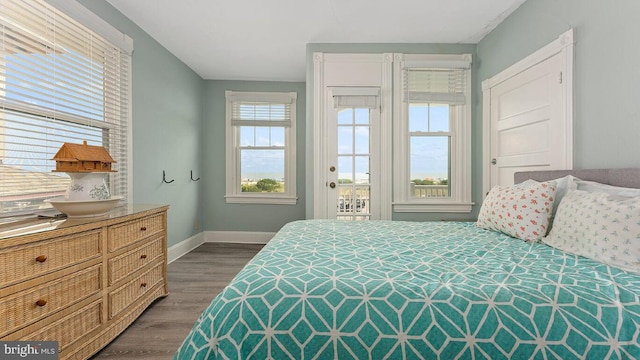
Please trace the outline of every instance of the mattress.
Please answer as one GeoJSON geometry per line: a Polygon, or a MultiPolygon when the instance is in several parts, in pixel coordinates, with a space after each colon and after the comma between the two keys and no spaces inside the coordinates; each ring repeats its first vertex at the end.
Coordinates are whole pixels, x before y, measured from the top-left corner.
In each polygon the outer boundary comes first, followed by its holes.
{"type": "Polygon", "coordinates": [[[584,258],[568,254],[539,243],[527,243],[496,232],[480,229],[467,222],[432,222],[305,220],[287,224],[212,302],[199,318],[174,357],[178,359],[462,359],[604,359],[640,358],[640,276],[584,258]]]}

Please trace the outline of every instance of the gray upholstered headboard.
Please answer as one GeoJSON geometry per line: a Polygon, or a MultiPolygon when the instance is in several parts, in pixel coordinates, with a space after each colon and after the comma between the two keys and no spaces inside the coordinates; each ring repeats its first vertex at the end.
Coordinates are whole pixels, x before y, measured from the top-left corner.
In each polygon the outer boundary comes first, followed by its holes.
{"type": "Polygon", "coordinates": [[[545,181],[563,177],[567,175],[572,175],[582,180],[593,181],[605,184],[616,186],[634,188],[640,188],[640,168],[622,168],[618,169],[594,169],[572,170],[557,170],[516,172],[514,175],[514,183],[520,183],[528,179],[532,179],[538,181],[545,181]]]}

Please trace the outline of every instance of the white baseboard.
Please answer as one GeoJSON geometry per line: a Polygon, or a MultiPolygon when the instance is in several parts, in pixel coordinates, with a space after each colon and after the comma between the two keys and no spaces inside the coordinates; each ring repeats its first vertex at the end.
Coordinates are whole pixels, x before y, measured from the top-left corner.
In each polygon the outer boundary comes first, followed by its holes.
{"type": "Polygon", "coordinates": [[[204,234],[204,242],[221,243],[232,243],[255,244],[267,244],[275,234],[274,232],[256,232],[234,231],[206,231],[204,234]]]}
{"type": "Polygon", "coordinates": [[[202,232],[171,246],[168,249],[168,263],[170,263],[193,250],[194,249],[204,243],[204,237],[202,232]]]}
{"type": "Polygon", "coordinates": [[[275,234],[274,232],[256,232],[234,231],[205,231],[207,232],[202,232],[180,242],[168,248],[168,263],[171,263],[204,243],[231,243],[254,244],[267,244],[269,241],[275,234]]]}

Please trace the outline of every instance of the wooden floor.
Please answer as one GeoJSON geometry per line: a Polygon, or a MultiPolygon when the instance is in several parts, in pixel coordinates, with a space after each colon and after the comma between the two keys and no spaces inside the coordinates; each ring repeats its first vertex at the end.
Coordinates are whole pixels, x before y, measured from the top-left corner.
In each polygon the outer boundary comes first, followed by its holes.
{"type": "Polygon", "coordinates": [[[198,317],[211,301],[230,281],[255,254],[261,249],[263,245],[206,243],[168,265],[169,296],[154,303],[124,332],[110,344],[91,359],[116,359],[120,360],[139,359],[152,359],[157,360],[170,359],[181,344],[198,317]]]}

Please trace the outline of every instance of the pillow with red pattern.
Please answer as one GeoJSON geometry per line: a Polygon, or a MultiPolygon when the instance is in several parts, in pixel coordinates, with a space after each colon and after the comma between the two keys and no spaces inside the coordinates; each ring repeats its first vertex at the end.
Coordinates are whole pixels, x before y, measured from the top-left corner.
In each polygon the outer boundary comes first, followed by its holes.
{"type": "Polygon", "coordinates": [[[539,241],[548,232],[556,189],[556,181],[525,183],[509,187],[497,186],[492,189],[483,202],[476,225],[481,228],[497,231],[527,241],[539,241]]]}

